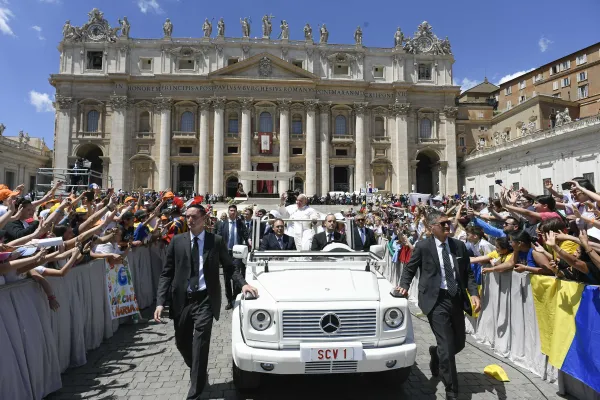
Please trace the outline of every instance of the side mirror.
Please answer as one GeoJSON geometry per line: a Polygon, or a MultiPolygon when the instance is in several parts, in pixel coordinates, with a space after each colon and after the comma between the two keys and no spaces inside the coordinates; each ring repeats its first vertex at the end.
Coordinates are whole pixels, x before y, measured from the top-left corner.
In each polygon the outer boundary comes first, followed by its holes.
{"type": "Polygon", "coordinates": [[[385,247],[382,245],[371,245],[369,251],[373,253],[379,258],[383,258],[383,257],[385,253],[385,247]]]}
{"type": "Polygon", "coordinates": [[[246,245],[240,244],[236,244],[238,245],[233,246],[232,255],[233,253],[233,258],[236,258],[242,260],[246,263],[246,258],[248,258],[248,248],[246,245]]]}

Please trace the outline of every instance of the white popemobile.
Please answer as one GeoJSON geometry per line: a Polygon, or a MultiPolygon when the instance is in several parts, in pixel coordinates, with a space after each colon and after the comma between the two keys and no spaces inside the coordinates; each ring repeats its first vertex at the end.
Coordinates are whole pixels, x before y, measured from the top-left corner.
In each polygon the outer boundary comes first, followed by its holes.
{"type": "MultiPolygon", "coordinates": [[[[262,373],[287,374],[376,373],[395,385],[406,381],[417,356],[407,299],[398,297],[391,283],[378,271],[383,264],[383,246],[372,246],[371,252],[354,252],[346,244],[328,245],[322,252],[298,251],[249,251],[246,246],[234,246],[234,257],[246,260],[246,281],[258,289],[259,296],[255,299],[238,297],[232,316],[233,381],[238,390],[257,389],[262,373]]],[[[259,243],[257,229],[252,231],[253,243],[259,243]]],[[[347,232],[352,232],[352,223],[348,222],[347,232]]],[[[256,218],[254,226],[261,226],[256,218]]]]}

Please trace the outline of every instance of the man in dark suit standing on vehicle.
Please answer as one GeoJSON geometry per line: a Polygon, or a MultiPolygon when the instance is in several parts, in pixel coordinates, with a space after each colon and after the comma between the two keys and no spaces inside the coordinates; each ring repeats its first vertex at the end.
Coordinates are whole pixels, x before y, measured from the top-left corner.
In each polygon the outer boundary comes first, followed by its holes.
{"type": "Polygon", "coordinates": [[[354,220],[356,225],[353,232],[353,249],[356,251],[364,251],[368,252],[371,246],[377,244],[374,232],[370,229],[365,227],[365,220],[366,218],[364,214],[357,214],[354,220]]]}
{"type": "Polygon", "coordinates": [[[335,230],[336,222],[336,218],[334,214],[327,214],[325,221],[325,231],[314,235],[311,246],[311,251],[320,251],[329,244],[334,242],[346,244],[346,238],[345,234],[340,233],[335,230]]]}
{"type": "Polygon", "coordinates": [[[261,241],[259,250],[263,251],[268,250],[296,250],[295,242],[293,238],[283,233],[285,227],[283,219],[274,219],[273,226],[274,233],[269,234],[264,237],[261,241]]]}
{"type": "Polygon", "coordinates": [[[417,270],[420,270],[418,304],[423,313],[427,316],[432,330],[436,338],[437,345],[429,348],[431,360],[429,365],[433,376],[441,375],[446,391],[446,399],[456,399],[458,395],[458,380],[455,357],[465,346],[465,323],[464,312],[472,315],[472,308],[476,313],[481,308],[477,285],[472,271],[466,246],[463,242],[449,237],[450,231],[450,222],[445,214],[438,211],[431,211],[427,214],[426,221],[432,233],[432,237],[418,242],[415,246],[410,260],[403,271],[399,287],[395,290],[402,296],[407,296],[410,285],[417,270]],[[471,295],[470,303],[466,291],[471,295]]]}
{"type": "MultiPolygon", "coordinates": [[[[170,308],[170,317],[174,320],[176,346],[190,369],[190,388],[186,399],[199,399],[207,380],[207,369],[210,341],[213,319],[219,320],[221,303],[221,288],[219,278],[219,263],[224,267],[233,267],[232,260],[229,255],[225,243],[221,237],[205,231],[206,211],[201,204],[189,206],[185,214],[190,231],[174,236],[167,249],[167,258],[159,281],[157,295],[157,305],[154,315],[156,321],[161,323],[161,315],[169,290],[172,294],[172,304],[170,308]]],[[[241,287],[243,292],[258,296],[257,290],[246,282],[239,269],[235,268],[233,280],[241,287]]]]}

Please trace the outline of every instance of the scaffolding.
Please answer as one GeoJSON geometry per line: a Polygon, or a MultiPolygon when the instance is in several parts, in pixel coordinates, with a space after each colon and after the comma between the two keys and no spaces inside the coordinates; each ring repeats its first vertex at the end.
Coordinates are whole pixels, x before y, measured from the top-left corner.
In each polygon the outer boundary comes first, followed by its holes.
{"type": "Polygon", "coordinates": [[[95,183],[100,187],[105,189],[112,186],[112,178],[106,174],[91,170],[86,164],[83,168],[41,168],[37,169],[35,190],[36,198],[42,197],[51,189],[55,182],[60,181],[64,182],[57,194],[64,194],[69,193],[74,189],[79,193],[88,189],[90,185],[95,183]]]}

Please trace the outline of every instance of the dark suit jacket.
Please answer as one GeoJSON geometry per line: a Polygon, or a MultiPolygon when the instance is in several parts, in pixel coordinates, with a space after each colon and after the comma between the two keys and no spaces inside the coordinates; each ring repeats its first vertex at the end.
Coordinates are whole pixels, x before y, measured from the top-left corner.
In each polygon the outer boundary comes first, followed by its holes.
{"type": "Polygon", "coordinates": [[[370,229],[365,227],[365,240],[364,245],[362,242],[358,228],[359,227],[355,227],[353,233],[353,243],[354,241],[353,249],[356,251],[369,251],[370,246],[378,244],[377,243],[374,232],[370,229]]]}
{"type": "MultiPolygon", "coordinates": [[[[434,237],[432,237],[427,239],[417,242],[413,250],[411,258],[407,265],[405,266],[401,276],[400,287],[408,290],[411,284],[416,271],[420,269],[418,304],[423,313],[427,315],[433,308],[437,300],[441,283],[441,268],[436,246],[434,237]]],[[[464,311],[471,315],[472,311],[470,302],[466,293],[466,289],[472,295],[479,295],[478,290],[473,271],[470,266],[470,261],[466,246],[462,241],[451,238],[448,238],[451,256],[453,260],[456,278],[458,282],[463,303],[463,307],[464,311]]]]}
{"type": "Polygon", "coordinates": [[[261,239],[266,235],[273,233],[272,227],[265,222],[261,222],[260,225],[260,239],[261,239]]]}
{"type": "MultiPolygon", "coordinates": [[[[328,244],[327,239],[326,232],[317,233],[313,238],[311,247],[311,251],[320,251],[328,244]]],[[[347,244],[346,236],[336,231],[334,234],[334,238],[333,242],[347,244]]]]}
{"type": "Polygon", "coordinates": [[[296,250],[295,242],[293,238],[289,236],[284,234],[282,241],[283,245],[283,249],[280,248],[276,235],[273,233],[267,235],[261,240],[259,250],[263,251],[268,250],[296,250]]]}
{"type": "MultiPolygon", "coordinates": [[[[185,306],[192,266],[191,251],[191,240],[190,231],[174,236],[167,249],[167,257],[159,281],[157,295],[157,305],[164,306],[169,289],[172,295],[172,305],[170,309],[170,315],[172,319],[178,318],[185,306]]],[[[233,268],[233,261],[229,255],[227,247],[222,237],[206,231],[204,241],[203,258],[204,262],[203,271],[214,319],[219,320],[221,303],[221,287],[219,277],[219,263],[225,268],[229,267],[233,268]]],[[[232,278],[240,288],[247,283],[241,272],[240,268],[236,266],[232,278]]]]}
{"type": "Polygon", "coordinates": [[[12,221],[7,224],[4,229],[6,232],[5,238],[5,242],[7,242],[27,236],[33,233],[37,230],[40,221],[34,221],[30,223],[28,228],[24,228],[23,223],[19,220],[16,221],[12,221]]]}
{"type": "MultiPolygon", "coordinates": [[[[244,222],[238,218],[236,221],[236,237],[234,241],[235,245],[243,244],[248,245],[248,241],[249,235],[244,222]]],[[[230,229],[229,219],[228,219],[220,223],[219,230],[215,232],[222,237],[226,247],[228,247],[229,239],[229,227],[230,229]]]]}

